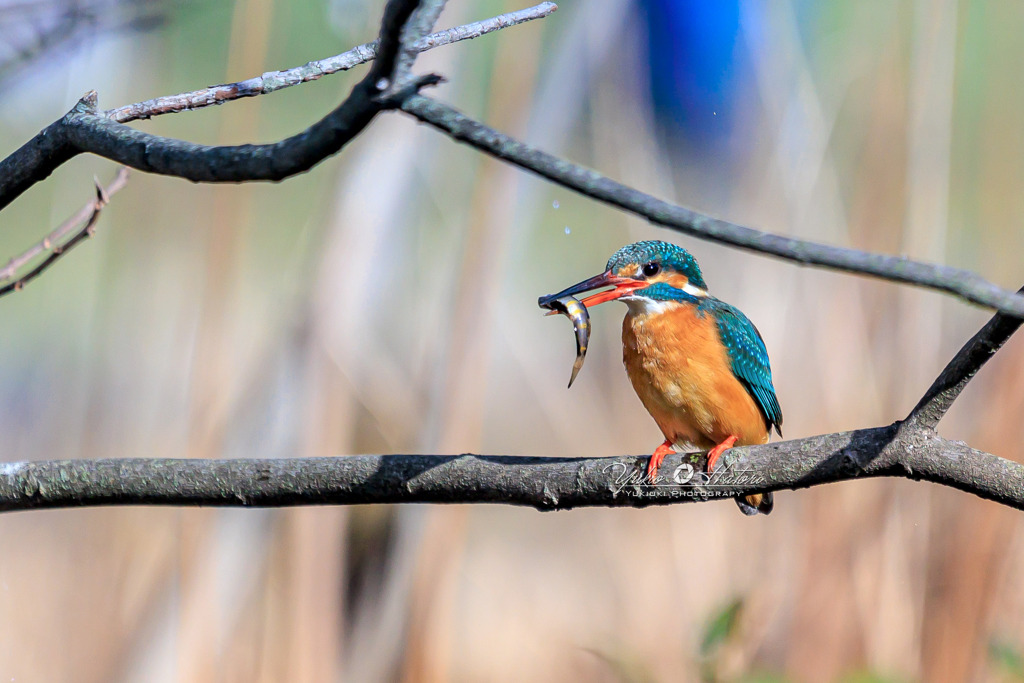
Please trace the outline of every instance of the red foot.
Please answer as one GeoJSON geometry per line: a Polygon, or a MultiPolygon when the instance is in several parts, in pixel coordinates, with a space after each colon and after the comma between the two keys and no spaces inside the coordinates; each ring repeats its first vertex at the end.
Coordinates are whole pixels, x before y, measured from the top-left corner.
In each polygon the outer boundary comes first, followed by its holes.
{"type": "Polygon", "coordinates": [[[655,451],[650,458],[647,469],[647,478],[650,483],[654,483],[660,466],[666,456],[674,451],[673,444],[666,439],[655,451]]]}
{"type": "Polygon", "coordinates": [[[736,442],[738,437],[734,435],[731,435],[714,447],[708,452],[707,461],[707,471],[709,474],[712,472],[717,461],[723,452],[733,447],[736,442]]]}

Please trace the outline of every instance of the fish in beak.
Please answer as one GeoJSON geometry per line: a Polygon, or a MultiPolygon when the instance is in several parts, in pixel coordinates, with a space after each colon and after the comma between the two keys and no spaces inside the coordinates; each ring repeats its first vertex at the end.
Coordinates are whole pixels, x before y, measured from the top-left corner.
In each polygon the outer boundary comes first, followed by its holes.
{"type": "Polygon", "coordinates": [[[648,283],[642,280],[614,275],[610,270],[576,284],[558,293],[540,297],[538,303],[541,307],[548,308],[551,302],[569,296],[575,297],[576,295],[605,287],[612,287],[612,289],[590,295],[580,301],[585,306],[590,307],[628,295],[637,289],[645,287],[648,283]]]}

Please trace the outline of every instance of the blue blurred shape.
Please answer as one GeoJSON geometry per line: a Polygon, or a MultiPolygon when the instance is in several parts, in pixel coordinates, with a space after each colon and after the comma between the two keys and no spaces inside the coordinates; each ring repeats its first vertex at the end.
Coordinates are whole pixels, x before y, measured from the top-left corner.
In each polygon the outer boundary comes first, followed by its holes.
{"type": "Polygon", "coordinates": [[[639,0],[648,39],[648,59],[652,99],[659,126],[671,143],[686,142],[705,151],[722,143],[730,134],[733,123],[737,88],[742,79],[742,65],[738,63],[739,0],[639,0]]]}

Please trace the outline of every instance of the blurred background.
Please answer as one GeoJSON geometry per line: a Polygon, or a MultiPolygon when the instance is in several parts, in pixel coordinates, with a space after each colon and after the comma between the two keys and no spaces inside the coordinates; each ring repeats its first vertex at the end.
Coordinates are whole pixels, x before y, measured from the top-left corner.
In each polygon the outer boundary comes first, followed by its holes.
{"type": "MultiPolygon", "coordinates": [[[[905,415],[945,363],[989,314],[938,294],[797,266],[674,235],[498,163],[397,114],[382,115],[344,153],[285,183],[213,186],[136,173],[100,219],[98,234],[22,292],[0,301],[0,459],[117,457],[274,457],[423,452],[584,456],[650,453],[662,439],[621,370],[620,306],[596,309],[588,363],[570,392],[565,389],[574,353],[569,323],[540,315],[535,298],[597,273],[615,249],[637,239],[672,239],[696,254],[713,293],[745,310],[766,337],[789,438],[888,423],[905,415]]],[[[241,510],[128,508],[16,513],[0,516],[0,681],[671,681],[895,681],[1024,680],[1024,515],[950,489],[906,481],[871,480],[778,494],[770,518],[745,519],[730,501],[642,510],[585,510],[551,513],[497,506],[424,506],[241,510]]],[[[565,3],[548,19],[424,54],[417,66],[451,78],[435,95],[504,131],[659,196],[764,230],[970,268],[1009,288],[1024,285],[1024,87],[1024,3],[1014,1],[603,0],[565,3]]],[[[249,77],[335,54],[376,36],[379,0],[0,0],[0,154],[7,155],[93,88],[107,107],[249,77]]],[[[140,129],[209,144],[273,141],[303,129],[335,106],[364,71],[359,69],[271,95],[136,124],[140,129]]],[[[1024,459],[1024,340],[1018,336],[979,374],[941,425],[942,434],[1016,460],[1024,459]]],[[[0,262],[25,249],[91,199],[93,174],[107,183],[117,169],[104,159],[79,156],[0,215],[0,262]]],[[[525,2],[451,0],[439,29],[525,7],[525,2]]]]}

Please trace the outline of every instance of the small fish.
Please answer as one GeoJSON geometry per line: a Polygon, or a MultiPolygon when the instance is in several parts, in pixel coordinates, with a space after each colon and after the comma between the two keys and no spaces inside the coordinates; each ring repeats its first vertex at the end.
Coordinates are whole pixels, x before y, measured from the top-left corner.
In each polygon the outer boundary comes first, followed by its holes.
{"type": "Polygon", "coordinates": [[[590,331],[590,321],[588,309],[579,300],[572,296],[564,296],[559,298],[545,297],[539,297],[538,302],[539,306],[550,311],[548,315],[559,313],[567,316],[573,323],[576,340],[577,353],[568,386],[570,387],[581,369],[586,355],[590,331]]]}

